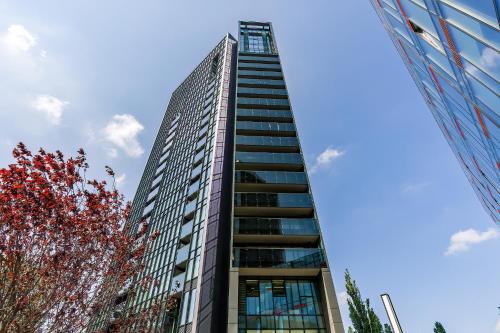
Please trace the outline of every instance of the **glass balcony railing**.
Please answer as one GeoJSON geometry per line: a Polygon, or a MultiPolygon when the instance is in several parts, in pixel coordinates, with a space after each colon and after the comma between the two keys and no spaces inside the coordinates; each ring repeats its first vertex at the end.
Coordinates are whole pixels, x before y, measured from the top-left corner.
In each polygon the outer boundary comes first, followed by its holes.
{"type": "Polygon", "coordinates": [[[237,98],[237,103],[239,106],[242,105],[257,105],[257,106],[261,105],[267,107],[275,107],[288,108],[290,105],[288,99],[282,99],[260,98],[238,97],[237,98]]]}
{"type": "Polygon", "coordinates": [[[171,295],[173,295],[183,291],[184,286],[185,282],[185,273],[181,273],[173,277],[172,282],[169,293],[171,295]]]}
{"type": "Polygon", "coordinates": [[[235,207],[253,207],[293,208],[312,208],[313,206],[311,198],[308,193],[252,193],[242,192],[240,193],[235,193],[234,203],[235,207]]]}
{"type": "Polygon", "coordinates": [[[270,95],[287,96],[288,94],[286,89],[282,89],[262,88],[256,88],[242,87],[238,87],[237,94],[238,92],[238,96],[241,95],[246,94],[246,95],[250,94],[261,95],[270,95]]]}
{"type": "Polygon", "coordinates": [[[206,151],[202,150],[196,154],[194,158],[193,163],[194,165],[198,165],[202,160],[204,156],[205,152],[206,151]]]}
{"type": "Polygon", "coordinates": [[[274,171],[257,171],[237,170],[235,173],[235,183],[258,184],[307,184],[307,180],[306,176],[304,172],[296,172],[274,171]]]}
{"type": "Polygon", "coordinates": [[[238,55],[238,60],[256,61],[261,62],[267,62],[265,61],[272,62],[279,62],[279,58],[276,56],[255,56],[243,55],[238,55]]]}
{"type": "Polygon", "coordinates": [[[260,131],[269,131],[290,132],[295,132],[295,125],[292,123],[265,122],[263,122],[241,121],[237,121],[236,126],[237,130],[260,131]]]}
{"type": "Polygon", "coordinates": [[[185,216],[189,215],[195,211],[196,207],[196,199],[189,202],[188,203],[185,207],[185,212],[184,214],[185,216]]]}
{"type": "Polygon", "coordinates": [[[249,70],[238,70],[238,76],[241,77],[249,76],[256,77],[271,77],[282,78],[283,76],[282,72],[263,71],[249,70]]]}
{"type": "Polygon", "coordinates": [[[319,248],[274,248],[270,249],[262,248],[234,248],[234,260],[233,264],[235,267],[256,268],[319,268],[326,267],[326,261],[323,250],[319,248]]]}
{"type": "Polygon", "coordinates": [[[270,86],[285,86],[285,82],[282,80],[275,80],[259,79],[243,78],[239,78],[238,81],[238,85],[249,85],[270,86]]]}
{"type": "Polygon", "coordinates": [[[199,164],[192,170],[191,175],[191,179],[195,178],[201,173],[203,165],[201,164],[199,164]]]}
{"type": "Polygon", "coordinates": [[[288,110],[278,110],[256,109],[242,109],[238,108],[237,111],[237,115],[240,119],[241,117],[264,118],[281,118],[289,120],[293,119],[292,117],[292,113],[288,110]]]}
{"type": "Polygon", "coordinates": [[[281,70],[281,67],[279,63],[276,64],[272,63],[253,63],[243,62],[239,62],[238,64],[238,68],[243,70],[243,69],[272,70],[281,70]]]}
{"type": "Polygon", "coordinates": [[[188,237],[192,232],[193,226],[193,221],[190,221],[190,222],[183,225],[181,229],[180,239],[184,239],[188,237]]]}
{"type": "Polygon", "coordinates": [[[186,245],[178,249],[176,257],[176,265],[179,265],[187,261],[189,254],[189,245],[186,245]]]}
{"type": "Polygon", "coordinates": [[[250,217],[246,218],[234,218],[234,233],[241,235],[299,235],[310,236],[319,235],[319,230],[315,219],[305,218],[259,218],[250,217]]]}
{"type": "Polygon", "coordinates": [[[296,137],[282,137],[260,136],[252,136],[236,135],[236,144],[239,145],[262,146],[271,146],[294,147],[298,147],[298,141],[296,137]]]}
{"type": "Polygon", "coordinates": [[[189,187],[188,192],[187,194],[188,198],[192,197],[194,193],[195,193],[199,190],[200,186],[200,180],[198,180],[189,187]]]}
{"type": "Polygon", "coordinates": [[[254,152],[235,152],[235,161],[241,163],[253,163],[276,164],[303,164],[301,154],[297,153],[276,153],[254,152]]]}

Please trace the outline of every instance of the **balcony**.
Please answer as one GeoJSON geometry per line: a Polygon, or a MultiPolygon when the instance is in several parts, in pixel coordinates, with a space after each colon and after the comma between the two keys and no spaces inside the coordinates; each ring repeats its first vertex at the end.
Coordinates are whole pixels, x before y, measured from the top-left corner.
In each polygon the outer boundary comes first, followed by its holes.
{"type": "Polygon", "coordinates": [[[192,233],[193,225],[193,220],[191,220],[191,221],[183,225],[181,229],[180,240],[181,243],[183,244],[187,244],[190,242],[192,233]]]}
{"type": "Polygon", "coordinates": [[[176,261],[176,268],[180,269],[181,271],[185,271],[187,262],[189,255],[189,245],[185,245],[177,250],[176,261]]]}
{"type": "Polygon", "coordinates": [[[235,193],[234,202],[234,212],[235,216],[290,217],[312,217],[313,211],[313,205],[309,193],[249,193],[243,192],[241,193],[235,193]]]}
{"type": "Polygon", "coordinates": [[[323,250],[319,248],[234,248],[234,252],[233,267],[240,267],[240,275],[256,275],[260,276],[279,275],[285,276],[289,275],[302,276],[313,276],[319,273],[320,268],[327,267],[323,250]]]}
{"type": "Polygon", "coordinates": [[[259,98],[237,97],[237,107],[263,109],[289,110],[290,106],[288,99],[259,98]]]}
{"type": "Polygon", "coordinates": [[[279,63],[267,63],[247,62],[239,62],[238,65],[238,69],[241,70],[251,70],[270,71],[281,71],[281,67],[279,63]]]}
{"type": "Polygon", "coordinates": [[[261,79],[239,78],[238,81],[238,87],[266,87],[281,88],[285,88],[285,83],[283,80],[277,79],[279,80],[261,79]]]}
{"type": "Polygon", "coordinates": [[[299,145],[297,137],[282,137],[260,136],[250,136],[236,135],[236,148],[238,151],[255,152],[299,152],[299,145]]]}
{"type": "Polygon", "coordinates": [[[251,78],[266,79],[270,79],[275,78],[281,80],[283,79],[283,75],[281,71],[279,72],[266,71],[248,70],[238,70],[238,78],[251,78]]]}
{"type": "Polygon", "coordinates": [[[261,56],[245,55],[241,55],[241,53],[238,57],[238,61],[240,62],[244,61],[245,62],[258,62],[263,63],[268,62],[272,63],[279,62],[279,58],[276,56],[261,56]]]}
{"type": "Polygon", "coordinates": [[[288,94],[286,89],[266,88],[243,87],[237,87],[237,97],[259,97],[268,98],[266,97],[273,98],[287,98],[288,94]]]}
{"type": "Polygon", "coordinates": [[[184,218],[187,220],[191,220],[194,215],[196,208],[196,199],[187,203],[186,207],[185,205],[184,218]]]}
{"type": "Polygon", "coordinates": [[[286,243],[286,244],[297,243],[316,244],[319,240],[319,231],[316,220],[311,218],[264,218],[248,217],[246,218],[235,218],[233,228],[234,233],[233,238],[234,242],[238,244],[262,244],[271,243],[275,244],[286,243]]]}
{"type": "Polygon", "coordinates": [[[257,109],[242,109],[238,108],[236,112],[237,116],[237,120],[241,120],[246,121],[244,120],[255,121],[265,121],[286,122],[292,122],[293,118],[292,113],[288,110],[279,110],[257,109]]]}
{"type": "Polygon", "coordinates": [[[180,298],[182,295],[183,290],[185,282],[185,273],[181,273],[173,277],[171,286],[169,292],[169,296],[180,298]]]}
{"type": "Polygon", "coordinates": [[[199,179],[191,185],[188,190],[187,197],[189,200],[193,200],[197,195],[198,192],[200,188],[200,181],[199,179]]]}
{"type": "Polygon", "coordinates": [[[299,171],[303,171],[303,161],[300,153],[279,153],[257,152],[241,152],[237,151],[235,154],[236,170],[278,170],[299,171]]]}
{"type": "Polygon", "coordinates": [[[260,171],[238,170],[235,173],[235,190],[238,192],[258,192],[263,191],[286,192],[305,192],[308,188],[308,184],[306,176],[304,172],[267,171],[260,171]]]}
{"type": "Polygon", "coordinates": [[[277,136],[284,137],[291,136],[295,136],[295,125],[292,123],[266,122],[244,121],[237,121],[236,126],[236,130],[237,134],[242,135],[258,135],[277,136]]]}

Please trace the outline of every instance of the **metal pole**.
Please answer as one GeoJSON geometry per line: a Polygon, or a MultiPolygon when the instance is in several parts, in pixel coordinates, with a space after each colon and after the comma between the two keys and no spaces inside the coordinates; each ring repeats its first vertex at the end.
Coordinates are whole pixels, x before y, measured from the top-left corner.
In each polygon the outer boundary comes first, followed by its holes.
{"type": "Polygon", "coordinates": [[[382,301],[384,305],[390,324],[394,333],[403,333],[403,332],[396,313],[389,295],[385,293],[381,295],[382,301]]]}

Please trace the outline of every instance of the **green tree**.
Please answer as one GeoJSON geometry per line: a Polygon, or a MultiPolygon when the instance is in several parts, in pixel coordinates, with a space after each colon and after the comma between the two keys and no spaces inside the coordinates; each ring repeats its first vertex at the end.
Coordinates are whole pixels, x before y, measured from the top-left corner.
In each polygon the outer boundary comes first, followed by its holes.
{"type": "Polygon", "coordinates": [[[389,324],[384,324],[384,333],[393,333],[392,329],[389,324]]]}
{"type": "Polygon", "coordinates": [[[368,298],[363,302],[360,292],[354,280],[352,280],[348,270],[345,271],[346,291],[349,297],[348,298],[348,302],[349,314],[354,330],[350,327],[348,332],[357,333],[384,333],[382,325],[378,317],[371,306],[368,298]]]}
{"type": "Polygon", "coordinates": [[[445,330],[443,325],[439,322],[435,322],[434,331],[434,333],[446,333],[446,330],[445,330]]]}

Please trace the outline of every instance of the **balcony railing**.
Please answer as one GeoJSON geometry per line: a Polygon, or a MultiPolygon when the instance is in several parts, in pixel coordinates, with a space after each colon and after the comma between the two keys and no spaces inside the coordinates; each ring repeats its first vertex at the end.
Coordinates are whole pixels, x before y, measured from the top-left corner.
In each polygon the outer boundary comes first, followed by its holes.
{"type": "Polygon", "coordinates": [[[277,80],[259,79],[243,78],[239,78],[238,81],[238,86],[264,86],[281,87],[285,88],[285,82],[282,80],[277,80]]]}
{"type": "Polygon", "coordinates": [[[271,78],[278,78],[282,80],[283,76],[282,72],[263,71],[249,70],[238,70],[238,77],[244,77],[271,78]]]}
{"type": "Polygon", "coordinates": [[[280,153],[258,152],[245,152],[237,151],[235,154],[236,169],[250,169],[285,170],[302,171],[303,167],[303,161],[300,153],[280,153]]]}
{"type": "Polygon", "coordinates": [[[292,121],[292,113],[288,110],[278,110],[256,109],[243,109],[237,108],[237,116],[239,120],[244,120],[247,118],[252,120],[256,119],[261,120],[267,120],[265,119],[274,120],[280,120],[283,122],[288,122],[292,121]]]}
{"type": "Polygon", "coordinates": [[[256,184],[307,184],[307,180],[306,176],[304,172],[296,172],[274,171],[257,171],[237,170],[235,173],[235,183],[256,184]]]}
{"type": "Polygon", "coordinates": [[[294,135],[295,133],[295,125],[292,123],[267,122],[243,121],[237,121],[236,126],[237,132],[242,134],[246,133],[255,132],[263,132],[271,134],[274,132],[281,132],[276,134],[281,136],[294,135]]]}
{"type": "Polygon", "coordinates": [[[314,236],[319,235],[319,230],[315,219],[303,218],[261,218],[250,217],[246,218],[234,218],[234,233],[238,235],[295,235],[314,236]]]}
{"type": "Polygon", "coordinates": [[[245,70],[243,69],[269,70],[281,70],[281,67],[279,63],[266,63],[246,62],[239,62],[238,64],[238,68],[245,70]]]}
{"type": "Polygon", "coordinates": [[[185,244],[188,243],[189,243],[191,237],[193,226],[193,221],[190,221],[182,226],[181,231],[180,237],[180,241],[185,244]]]}
{"type": "Polygon", "coordinates": [[[326,267],[326,262],[323,250],[319,248],[238,248],[234,248],[234,257],[233,266],[237,267],[252,268],[293,268],[297,269],[310,268],[319,268],[326,267]]]}
{"type": "Polygon", "coordinates": [[[276,56],[255,56],[243,55],[239,55],[238,58],[239,61],[243,61],[254,62],[252,61],[259,62],[279,62],[279,58],[276,56]]]}
{"type": "Polygon", "coordinates": [[[244,105],[251,106],[257,108],[266,108],[285,109],[289,109],[290,105],[288,99],[284,99],[260,98],[237,97],[237,104],[239,108],[244,105]]]}
{"type": "Polygon", "coordinates": [[[189,245],[186,245],[178,249],[176,257],[176,265],[179,266],[184,266],[184,265],[188,258],[189,254],[189,245]]]}
{"type": "Polygon", "coordinates": [[[311,198],[308,193],[248,193],[244,192],[242,193],[235,193],[234,203],[235,207],[255,207],[278,208],[312,208],[313,206],[311,198]]]}
{"type": "Polygon", "coordinates": [[[287,147],[298,147],[298,141],[296,137],[282,137],[260,136],[252,136],[236,135],[236,145],[253,146],[264,146],[287,147]]]}
{"type": "Polygon", "coordinates": [[[237,94],[238,92],[238,96],[247,95],[248,97],[252,97],[254,95],[258,95],[271,96],[275,95],[278,96],[282,96],[286,97],[288,94],[286,89],[261,88],[242,87],[238,87],[237,94]]]}

